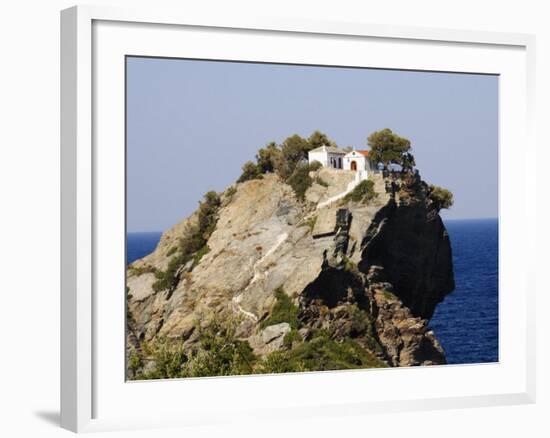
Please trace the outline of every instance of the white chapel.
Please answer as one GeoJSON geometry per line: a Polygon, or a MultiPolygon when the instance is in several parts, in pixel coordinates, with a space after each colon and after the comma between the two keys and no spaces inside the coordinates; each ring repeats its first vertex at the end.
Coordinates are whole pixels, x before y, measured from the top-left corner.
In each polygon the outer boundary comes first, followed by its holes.
{"type": "Polygon", "coordinates": [[[344,159],[346,152],[341,149],[336,147],[323,145],[308,152],[308,160],[310,164],[316,161],[321,163],[325,167],[339,169],[343,168],[344,159]]]}
{"type": "Polygon", "coordinates": [[[347,170],[373,172],[377,171],[376,164],[372,163],[369,158],[369,150],[359,150],[353,149],[352,151],[348,152],[336,147],[324,145],[308,152],[308,160],[310,164],[316,161],[320,162],[325,167],[347,170]]]}
{"type": "Polygon", "coordinates": [[[344,156],[344,161],[343,170],[359,170],[364,171],[375,172],[377,169],[376,165],[369,159],[369,150],[357,150],[353,149],[344,156]]]}

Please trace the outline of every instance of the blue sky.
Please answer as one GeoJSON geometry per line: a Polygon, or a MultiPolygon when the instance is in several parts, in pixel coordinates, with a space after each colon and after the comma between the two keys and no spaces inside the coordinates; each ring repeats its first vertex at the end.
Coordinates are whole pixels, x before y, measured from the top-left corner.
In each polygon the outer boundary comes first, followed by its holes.
{"type": "Polygon", "coordinates": [[[209,190],[221,191],[239,177],[243,163],[253,158],[257,149],[272,141],[280,142],[293,133],[308,136],[316,129],[324,132],[341,146],[366,147],[366,139],[371,132],[387,127],[411,141],[418,168],[425,181],[446,187],[454,193],[455,205],[442,216],[448,219],[498,217],[498,80],[497,76],[326,67],[241,63],[130,57],[127,61],[127,231],[162,231],[178,222],[195,210],[203,194],[209,190]]]}

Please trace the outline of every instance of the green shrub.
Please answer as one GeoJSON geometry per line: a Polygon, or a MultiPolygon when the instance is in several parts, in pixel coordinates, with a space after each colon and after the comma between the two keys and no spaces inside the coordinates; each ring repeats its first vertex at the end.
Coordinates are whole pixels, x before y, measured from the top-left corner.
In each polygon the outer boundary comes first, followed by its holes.
{"type": "Polygon", "coordinates": [[[260,148],[256,156],[258,172],[262,173],[270,173],[275,171],[278,162],[280,162],[281,156],[281,151],[275,142],[271,142],[264,148],[260,148]]]}
{"type": "MultiPolygon", "coordinates": [[[[330,185],[320,177],[316,177],[315,180],[316,183],[326,188],[327,187],[330,185]]],[[[310,165],[310,170],[312,170],[311,167],[315,164],[319,162],[315,162],[310,165]]]]}
{"type": "Polygon", "coordinates": [[[237,183],[241,183],[249,180],[258,179],[262,177],[261,171],[257,165],[251,161],[247,161],[242,168],[242,172],[241,176],[237,179],[237,183]]]}
{"type": "Polygon", "coordinates": [[[286,181],[293,189],[298,199],[304,200],[306,191],[313,184],[313,179],[309,176],[309,172],[312,171],[312,166],[315,166],[317,162],[315,162],[310,165],[302,163],[296,166],[293,173],[286,181]]]}
{"type": "Polygon", "coordinates": [[[348,339],[341,342],[331,339],[326,331],[318,330],[310,341],[304,342],[295,328],[284,337],[284,345],[287,350],[270,353],[263,359],[257,358],[248,342],[236,338],[236,324],[232,321],[222,324],[219,320],[215,320],[205,327],[197,325],[198,335],[197,342],[191,351],[185,352],[182,341],[169,341],[164,338],[159,338],[152,342],[142,344],[143,354],[154,363],[154,368],[146,373],[142,372],[143,358],[133,351],[128,366],[135,379],[155,379],[181,377],[197,377],[239,375],[255,373],[276,373],[368,368],[386,366],[372,352],[379,348],[374,340],[367,344],[372,351],[361,346],[356,340],[348,339]]]}
{"type": "Polygon", "coordinates": [[[266,327],[284,322],[288,323],[293,330],[299,328],[298,314],[300,309],[293,303],[291,298],[286,294],[282,288],[277,288],[274,292],[276,301],[269,315],[265,320],[261,322],[260,327],[262,329],[266,327]]]}
{"type": "Polygon", "coordinates": [[[433,185],[429,185],[429,198],[433,201],[436,206],[438,210],[444,209],[448,209],[452,206],[454,201],[452,192],[446,189],[439,186],[433,185]]]}
{"type": "Polygon", "coordinates": [[[144,347],[145,352],[154,363],[154,368],[146,373],[136,376],[141,379],[150,379],[173,378],[182,377],[188,359],[185,353],[181,342],[171,341],[165,338],[157,338],[154,342],[148,343],[144,347]]]}
{"type": "Polygon", "coordinates": [[[371,352],[360,345],[353,339],[347,339],[340,343],[331,339],[326,332],[320,330],[312,340],[300,344],[291,350],[282,352],[276,352],[269,354],[259,367],[260,372],[267,373],[334,370],[382,367],[387,366],[371,352]]]}
{"type": "Polygon", "coordinates": [[[153,289],[157,292],[164,290],[171,290],[176,287],[179,280],[178,271],[181,266],[187,262],[181,254],[170,260],[167,267],[165,271],[156,271],[155,274],[156,281],[152,285],[153,289]]]}
{"type": "Polygon", "coordinates": [[[304,367],[310,370],[329,370],[350,369],[380,367],[385,366],[373,354],[359,345],[355,340],[347,339],[342,342],[338,342],[330,339],[327,334],[322,333],[310,341],[299,345],[298,347],[290,351],[288,355],[290,363],[304,367]]]}
{"type": "Polygon", "coordinates": [[[410,140],[393,133],[390,129],[386,128],[379,131],[374,132],[369,136],[367,141],[370,148],[369,158],[372,162],[377,163],[382,162],[386,168],[390,164],[404,165],[407,166],[411,165],[414,166],[414,159],[409,152],[411,148],[410,140]]]}
{"type": "Polygon", "coordinates": [[[351,334],[357,336],[367,333],[371,335],[373,334],[368,332],[371,325],[371,320],[367,312],[360,309],[356,304],[352,304],[349,308],[351,327],[351,334]]]}
{"type": "Polygon", "coordinates": [[[143,358],[131,359],[128,366],[137,379],[152,379],[217,376],[249,374],[253,372],[253,368],[258,360],[247,341],[236,340],[235,333],[236,324],[232,321],[222,325],[216,318],[205,327],[201,327],[197,322],[198,340],[193,350],[186,353],[183,347],[183,342],[179,340],[168,340],[164,338],[159,338],[152,342],[142,343],[142,349],[144,353],[154,364],[154,368],[146,373],[139,373],[143,363],[143,358]]]}
{"type": "Polygon", "coordinates": [[[330,139],[327,135],[317,130],[310,135],[310,136],[307,140],[309,144],[311,149],[314,149],[321,146],[337,146],[335,142],[330,139]]]}
{"type": "Polygon", "coordinates": [[[302,338],[297,329],[291,329],[291,331],[286,334],[283,339],[283,344],[286,348],[291,349],[294,344],[302,341],[302,338]]]}
{"type": "Polygon", "coordinates": [[[207,240],[205,237],[209,237],[209,235],[213,230],[212,224],[208,230],[205,228],[201,228],[198,223],[194,224],[191,224],[187,227],[183,236],[179,240],[179,245],[178,252],[185,261],[182,264],[191,259],[191,255],[203,248],[207,240]]]}
{"type": "MultiPolygon", "coordinates": [[[[309,166],[309,171],[316,171],[322,168],[323,166],[321,165],[323,164],[318,161],[313,161],[309,166]]],[[[322,185],[325,184],[329,185],[321,179],[319,178],[318,178],[318,183],[322,185]]]]}
{"type": "Polygon", "coordinates": [[[193,377],[219,376],[230,375],[240,375],[252,373],[256,358],[251,347],[247,341],[243,341],[235,339],[235,329],[234,324],[222,325],[218,322],[214,321],[206,328],[200,329],[198,345],[188,361],[186,368],[186,376],[193,377]]]}
{"type": "Polygon", "coordinates": [[[371,180],[362,180],[345,198],[346,201],[360,202],[367,203],[376,198],[377,194],[374,189],[374,182],[371,180]]]}
{"type": "Polygon", "coordinates": [[[305,196],[305,193],[312,184],[312,180],[309,174],[309,170],[308,166],[304,165],[298,165],[287,181],[287,182],[293,189],[298,199],[303,200],[305,196]]]}
{"type": "Polygon", "coordinates": [[[139,370],[143,367],[143,363],[141,358],[137,353],[135,350],[131,352],[128,363],[128,369],[133,373],[131,374],[135,377],[137,375],[139,370]]]}
{"type": "Polygon", "coordinates": [[[283,373],[305,371],[309,371],[299,364],[289,362],[287,352],[276,351],[269,354],[259,365],[256,370],[259,373],[271,374],[272,373],[283,373]]]}
{"type": "Polygon", "coordinates": [[[178,249],[178,247],[176,246],[171,247],[168,251],[167,250],[166,256],[170,256],[176,253],[178,249]]]}
{"type": "Polygon", "coordinates": [[[197,251],[193,257],[193,262],[192,266],[193,268],[197,265],[198,265],[203,256],[207,254],[210,250],[211,249],[207,246],[209,245],[205,245],[198,251],[197,251]]]}
{"type": "Polygon", "coordinates": [[[307,140],[295,134],[285,139],[281,146],[281,153],[276,164],[276,171],[283,180],[287,180],[292,176],[298,165],[308,159],[308,151],[311,150],[311,146],[307,140]]]}
{"type": "Polygon", "coordinates": [[[209,191],[204,196],[203,201],[199,202],[198,218],[197,223],[188,226],[183,237],[179,240],[179,247],[177,253],[170,261],[165,271],[156,271],[155,276],[157,280],[153,284],[153,289],[158,292],[164,290],[172,290],[178,285],[180,274],[180,268],[191,260],[193,260],[193,267],[197,265],[200,260],[209,250],[207,242],[215,228],[218,218],[218,212],[221,202],[219,195],[213,191],[209,191]]]}
{"type": "Polygon", "coordinates": [[[146,273],[154,273],[156,272],[156,268],[150,265],[135,266],[134,265],[130,266],[129,266],[128,270],[130,275],[140,276],[146,273]]]}
{"type": "Polygon", "coordinates": [[[226,203],[230,203],[237,191],[236,187],[233,185],[232,185],[225,191],[226,203]]]}
{"type": "MultiPolygon", "coordinates": [[[[316,130],[308,139],[306,139],[296,134],[290,136],[283,141],[281,146],[274,142],[267,144],[264,148],[260,148],[256,155],[256,162],[250,161],[246,162],[242,168],[242,173],[237,181],[238,183],[254,179],[261,179],[263,174],[276,172],[282,180],[288,182],[289,178],[293,178],[293,187],[297,185],[300,199],[311,184],[303,175],[301,171],[296,172],[308,158],[308,152],[313,149],[322,145],[328,145],[335,146],[337,145],[324,134],[316,130]],[[298,182],[299,178],[302,182],[298,182]]],[[[317,170],[322,167],[322,163],[316,162],[311,165],[309,171],[317,170]]],[[[320,184],[323,185],[322,179],[320,184]]]]}
{"type": "Polygon", "coordinates": [[[204,200],[199,203],[198,221],[199,231],[204,240],[208,240],[211,234],[214,230],[218,219],[217,215],[221,202],[219,195],[214,191],[209,191],[204,196],[204,200]]]}

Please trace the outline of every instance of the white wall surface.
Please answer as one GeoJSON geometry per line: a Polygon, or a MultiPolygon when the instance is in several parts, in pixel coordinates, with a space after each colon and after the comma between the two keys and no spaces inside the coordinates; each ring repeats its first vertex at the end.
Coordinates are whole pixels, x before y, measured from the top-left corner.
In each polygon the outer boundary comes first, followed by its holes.
{"type": "Polygon", "coordinates": [[[323,152],[314,152],[310,151],[309,153],[308,151],[308,161],[310,164],[316,161],[320,162],[323,166],[327,167],[327,153],[323,152]]]}
{"type": "MultiPolygon", "coordinates": [[[[74,5],[72,1],[56,0],[29,0],[2,3],[0,18],[0,47],[2,55],[0,70],[0,194],[1,198],[0,229],[1,234],[0,273],[1,342],[0,347],[0,435],[7,437],[36,437],[69,436],[69,432],[58,429],[59,377],[59,36],[59,9],[74,5]]],[[[196,1],[201,10],[219,12],[241,10],[249,14],[304,17],[320,19],[487,30],[536,33],[538,38],[537,73],[538,79],[537,104],[540,148],[538,157],[533,157],[533,166],[538,168],[540,199],[548,201],[548,179],[543,177],[550,159],[548,144],[542,144],[549,115],[550,89],[550,29],[544,1],[529,0],[506,2],[495,0],[465,0],[450,2],[435,0],[352,1],[282,0],[267,2],[241,0],[223,1],[196,1]]],[[[537,405],[398,414],[372,415],[367,418],[317,418],[306,421],[266,425],[242,424],[197,429],[109,433],[108,437],[136,436],[175,437],[187,436],[290,437],[379,436],[506,437],[529,437],[550,436],[550,428],[547,418],[550,411],[549,356],[549,288],[542,274],[538,279],[538,401],[537,405]]],[[[127,1],[91,1],[87,3],[133,6],[184,7],[191,2],[181,0],[127,1]]],[[[544,248],[550,246],[546,221],[539,220],[538,271],[544,273],[550,258],[544,248]]],[[[548,202],[540,202],[539,218],[547,217],[548,202]]]]}
{"type": "Polygon", "coordinates": [[[355,161],[357,166],[357,169],[364,170],[368,170],[366,164],[366,158],[362,155],[356,152],[355,153],[351,152],[353,153],[347,154],[344,158],[344,169],[349,170],[351,169],[351,164],[354,160],[355,161]]]}

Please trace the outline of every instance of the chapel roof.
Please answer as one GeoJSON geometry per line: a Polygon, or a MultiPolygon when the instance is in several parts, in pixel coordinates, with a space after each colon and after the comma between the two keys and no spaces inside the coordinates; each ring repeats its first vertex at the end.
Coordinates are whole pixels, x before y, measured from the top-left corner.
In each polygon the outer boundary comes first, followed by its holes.
{"type": "Polygon", "coordinates": [[[324,145],[309,151],[312,152],[326,152],[338,154],[342,154],[343,155],[347,153],[343,150],[339,148],[332,146],[328,146],[324,145]]]}
{"type": "Polygon", "coordinates": [[[348,152],[347,156],[348,155],[354,155],[354,153],[356,153],[364,156],[367,157],[369,156],[369,150],[359,150],[353,149],[352,151],[348,152]]]}

